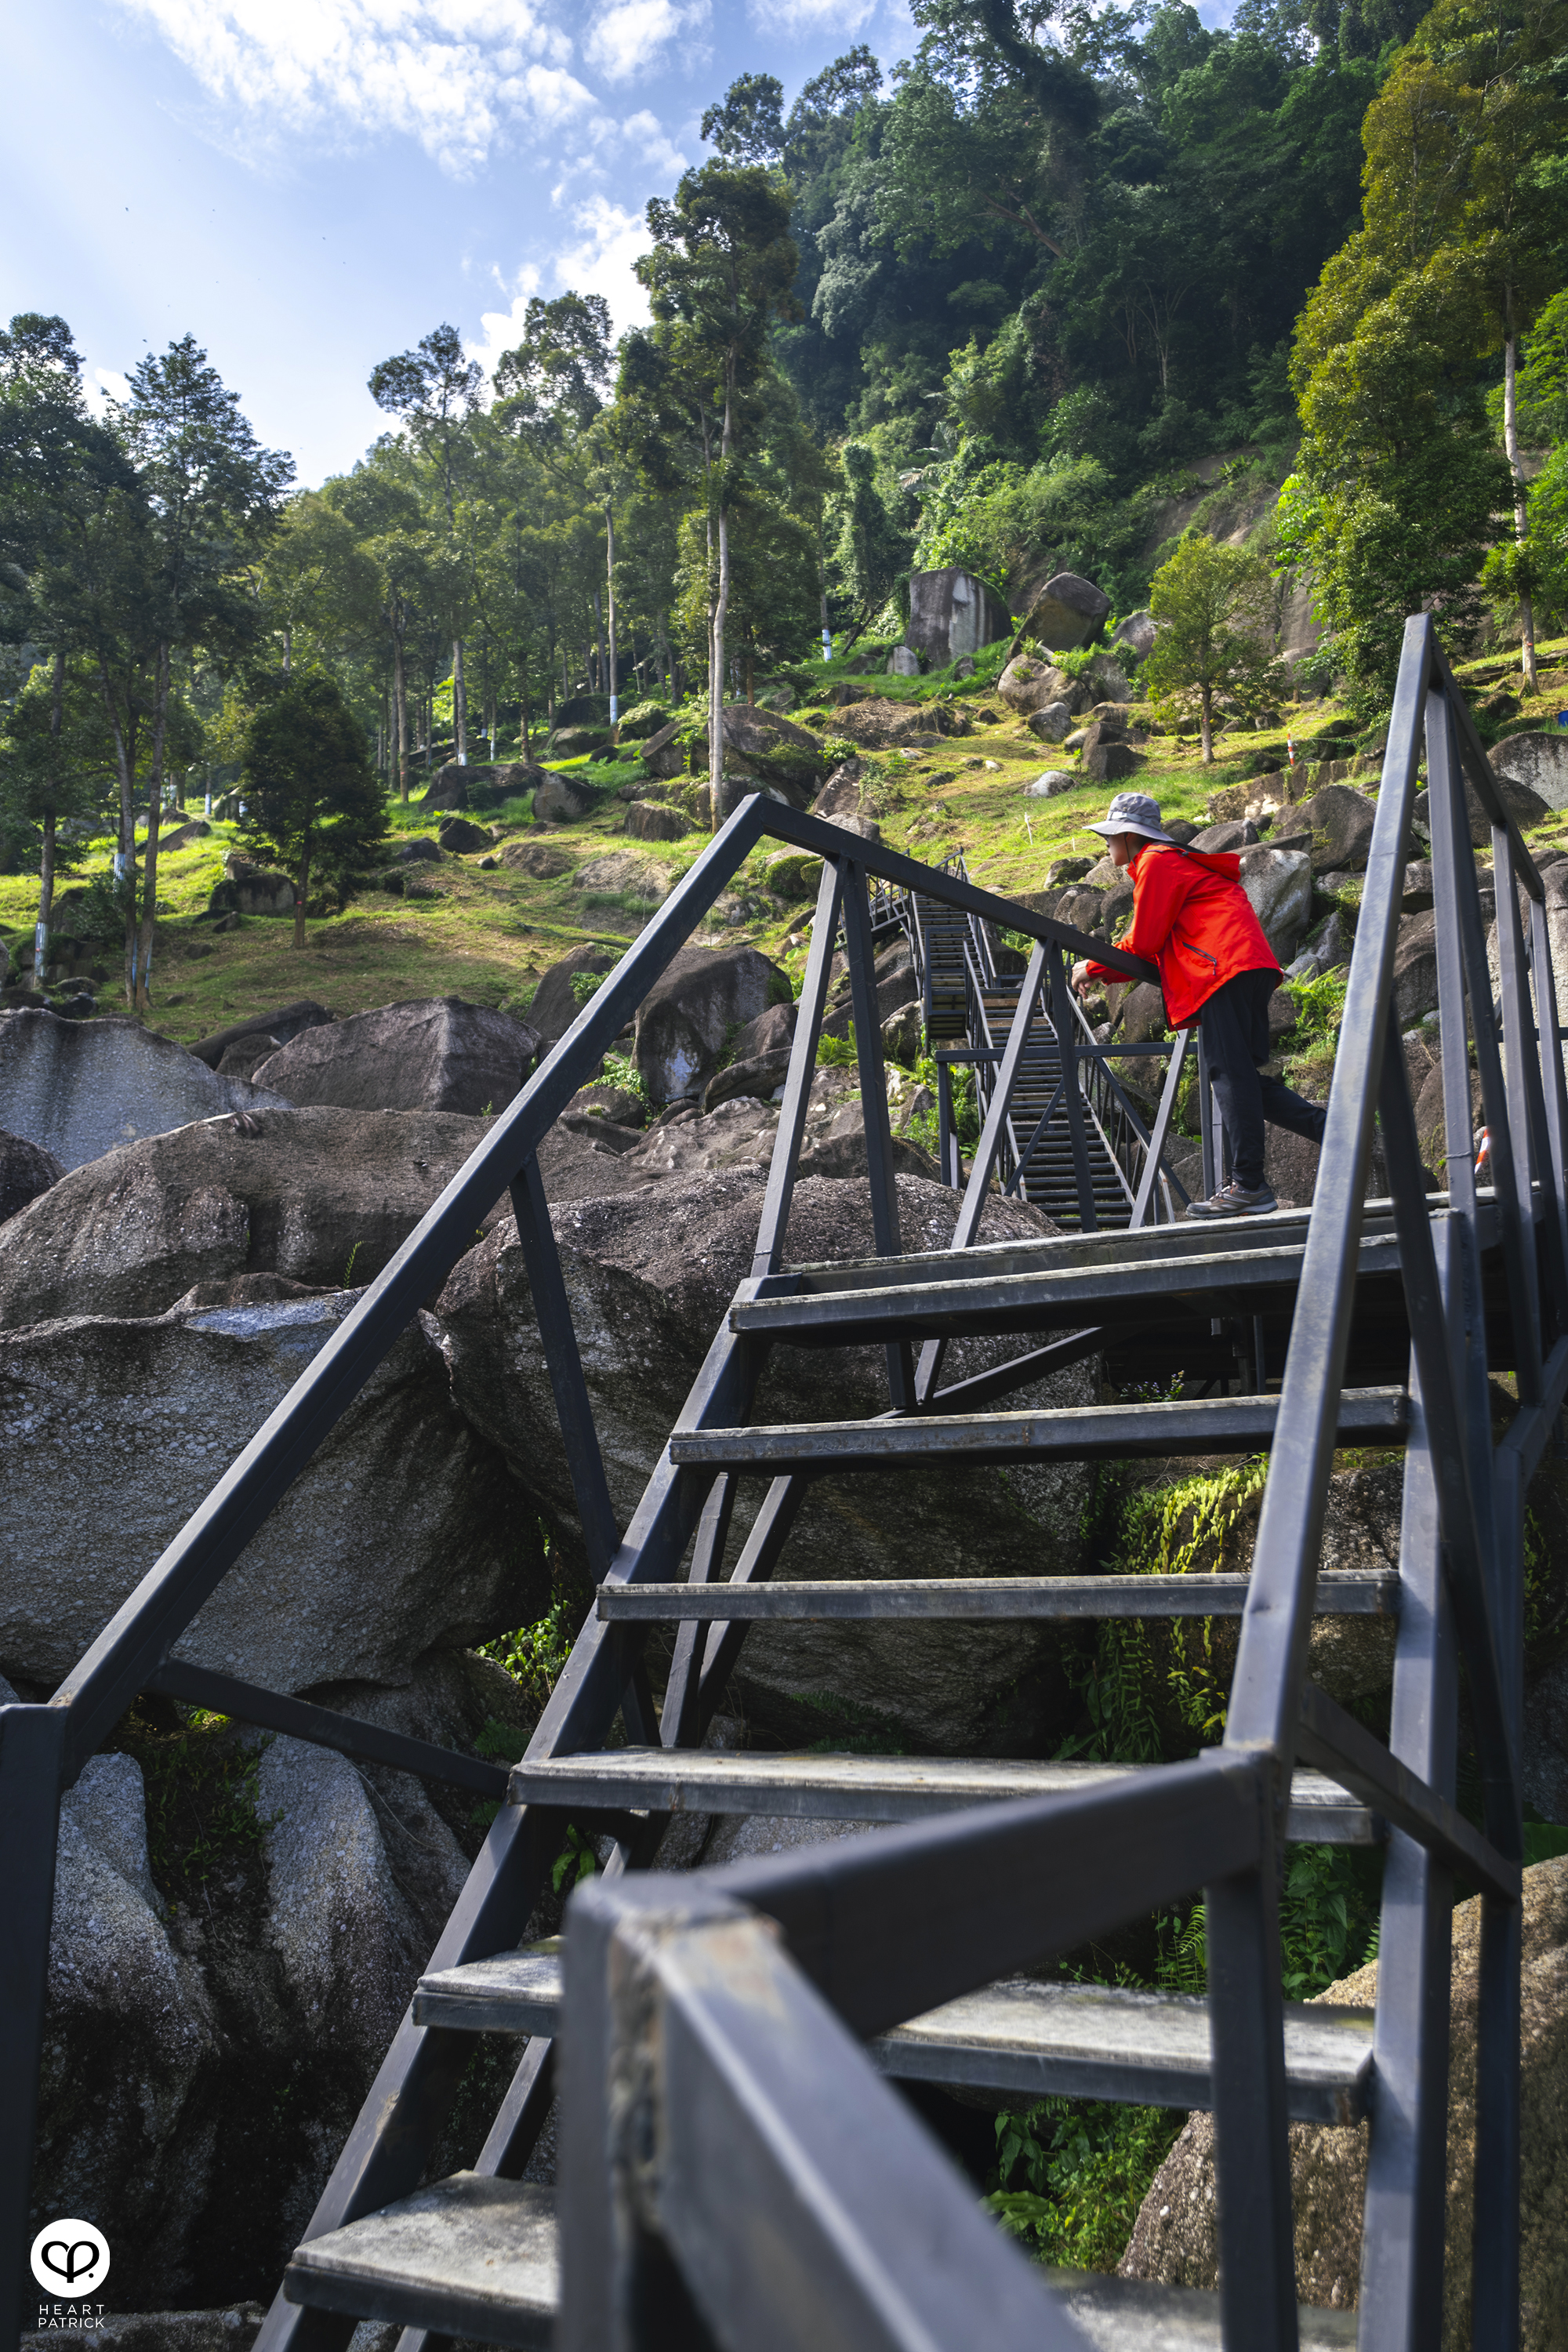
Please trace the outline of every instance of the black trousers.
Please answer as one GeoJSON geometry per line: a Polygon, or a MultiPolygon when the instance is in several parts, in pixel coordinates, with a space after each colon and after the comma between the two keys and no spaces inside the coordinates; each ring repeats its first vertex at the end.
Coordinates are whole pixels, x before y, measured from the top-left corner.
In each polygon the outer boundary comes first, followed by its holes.
{"type": "Polygon", "coordinates": [[[1270,1056],[1267,1006],[1279,981],[1275,971],[1253,971],[1233,977],[1203,1003],[1200,1019],[1212,1081],[1228,1139],[1235,1181],[1253,1191],[1264,1184],[1266,1120],[1321,1144],[1326,1119],[1326,1108],[1308,1102],[1276,1078],[1263,1076],[1258,1066],[1270,1056]]]}

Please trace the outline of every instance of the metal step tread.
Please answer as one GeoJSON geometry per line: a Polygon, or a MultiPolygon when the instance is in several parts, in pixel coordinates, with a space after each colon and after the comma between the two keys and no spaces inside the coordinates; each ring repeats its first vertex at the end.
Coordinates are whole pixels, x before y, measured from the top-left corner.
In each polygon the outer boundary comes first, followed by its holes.
{"type": "Polygon", "coordinates": [[[540,2186],[462,2172],[298,2247],[283,2279],[287,2301],[390,2325],[415,2326],[527,2352],[550,2345],[559,2294],[559,2261],[553,2191],[540,2186]]]}
{"type": "MultiPolygon", "coordinates": [[[[1290,1292],[1299,1282],[1305,1252],[1305,1237],[1259,1245],[1256,1228],[1265,1220],[1242,1218],[1205,1227],[1205,1251],[1193,1255],[1153,1257],[1119,1235],[1126,1257],[1121,1265],[1059,1265],[997,1275],[974,1266],[931,1280],[913,1279],[903,1261],[884,1261],[876,1286],[759,1297],[732,1306],[729,1319],[731,1330],[795,1340],[939,1334],[962,1335],[1141,1315],[1154,1304],[1207,1314],[1220,1297],[1290,1292]]],[[[1358,1255],[1358,1277],[1395,1275],[1399,1265],[1398,1244],[1392,1234],[1363,1238],[1358,1255]]]]}
{"type": "MultiPolygon", "coordinates": [[[[748,1425],[673,1433],[668,1444],[668,1459],[676,1465],[775,1471],[790,1466],[881,1466],[920,1461],[990,1463],[1017,1459],[1164,1457],[1219,1452],[1251,1452],[1270,1444],[1278,1422],[1280,1400],[1267,1396],[945,1415],[934,1413],[860,1421],[748,1425]]],[[[1380,1445],[1402,1444],[1408,1430],[1408,1397],[1402,1388],[1393,1386],[1342,1391],[1338,1423],[1338,1443],[1380,1445]]]]}
{"type": "MultiPolygon", "coordinates": [[[[816,1752],[741,1752],[630,1747],[523,1760],[509,1775],[510,1801],[597,1811],[690,1811],[873,1822],[912,1821],[975,1803],[1044,1796],[1162,1769],[1158,1765],[1047,1760],[870,1756],[816,1752]]],[[[1293,1777],[1287,1835],[1296,1842],[1367,1843],[1382,1835],[1370,1810],[1321,1773],[1298,1768],[1293,1777]]]]}
{"type": "MultiPolygon", "coordinates": [[[[1051,2095],[1190,2108],[1210,2105],[1210,2032],[1206,2000],[1198,1995],[1008,1979],[962,1996],[872,2039],[868,2047],[882,2071],[893,2077],[1035,2098],[1051,2095]]],[[[462,2031],[554,2035],[563,1995],[563,1938],[554,1939],[424,1977],[415,1993],[414,2023],[462,2031]]],[[[1358,2123],[1366,2111],[1373,2069],[1373,2011],[1289,2003],[1285,2008],[1285,2060],[1291,2120],[1338,2126],[1358,2123]]]]}
{"type": "MultiPolygon", "coordinates": [[[[1109,1618],[1240,1615],[1251,1583],[1248,1573],[1203,1572],[1189,1574],[1011,1578],[775,1580],[769,1582],[602,1584],[597,1589],[597,1614],[602,1621],[655,1622],[894,1621],[1016,1622],[1037,1618],[1109,1618]]],[[[1325,1571],[1317,1578],[1315,1607],[1319,1615],[1394,1615],[1399,1606],[1400,1580],[1397,1571],[1325,1571]]]]}
{"type": "MultiPolygon", "coordinates": [[[[1220,2303],[1216,2294],[1089,2273],[1047,2269],[1041,2277],[1096,2352],[1223,2352],[1220,2303]]],[[[1300,2352],[1352,2352],[1357,2341],[1358,2315],[1299,2305],[1300,2352]]]]}

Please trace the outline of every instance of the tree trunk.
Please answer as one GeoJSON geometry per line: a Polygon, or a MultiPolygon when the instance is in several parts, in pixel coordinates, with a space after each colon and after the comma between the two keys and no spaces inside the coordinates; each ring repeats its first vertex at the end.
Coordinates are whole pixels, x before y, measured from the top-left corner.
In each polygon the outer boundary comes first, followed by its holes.
{"type": "Polygon", "coordinates": [[[113,871],[117,884],[124,885],[129,875],[131,885],[124,905],[124,986],[128,1004],[133,997],[136,949],[134,891],[134,841],[133,767],[126,735],[101,656],[98,663],[100,689],[113,740],[120,791],[119,846],[114,854],[113,871]]]}
{"type": "Polygon", "coordinates": [[[157,656],[153,750],[149,787],[148,827],[142,874],[142,908],[139,950],[136,962],[133,1010],[151,1011],[150,979],[156,908],[156,884],[163,782],[163,770],[170,684],[170,646],[166,641],[160,644],[157,656]]]}
{"type": "Polygon", "coordinates": [[[531,708],[529,686],[530,671],[528,650],[525,643],[521,652],[519,664],[519,674],[521,713],[521,757],[525,763],[531,760],[531,708]]]}
{"type": "Polygon", "coordinates": [[[286,677],[291,674],[291,624],[286,622],[284,626],[283,673],[286,677]]]}
{"type": "Polygon", "coordinates": [[[409,799],[407,688],[404,637],[405,625],[400,607],[394,626],[395,664],[394,688],[398,783],[401,801],[406,805],[409,799]]]}
{"type": "Polygon", "coordinates": [[[616,740],[618,724],[618,679],[616,602],[615,595],[615,537],[612,508],[606,501],[605,511],[607,542],[606,580],[607,640],[609,709],[612,740],[616,740]]]}
{"type": "Polygon", "coordinates": [[[464,667],[463,641],[459,636],[453,641],[453,711],[457,764],[468,765],[467,731],[467,698],[464,667]]]}
{"type": "Polygon", "coordinates": [[[1212,688],[1206,680],[1200,685],[1200,716],[1202,759],[1204,764],[1213,764],[1212,688]]]}
{"type": "MultiPolygon", "coordinates": [[[[44,814],[38,909],[35,936],[35,986],[40,986],[47,958],[47,945],[54,892],[57,814],[52,804],[44,814]]],[[[57,792],[60,783],[58,770],[59,739],[62,732],[65,655],[58,650],[53,660],[50,732],[56,772],[52,780],[57,792]]]]}
{"type": "Polygon", "coordinates": [[[303,949],[306,944],[305,925],[305,912],[310,868],[310,850],[308,840],[300,864],[296,894],[293,945],[296,950],[303,949]]]}
{"type": "Polygon", "coordinates": [[[727,617],[730,588],[730,559],[727,498],[727,467],[732,436],[733,371],[731,365],[726,372],[726,394],[721,448],[721,467],[717,524],[718,546],[718,587],[712,615],[710,678],[710,813],[713,830],[717,833],[722,821],[723,714],[727,617]]]}
{"type": "MultiPolygon", "coordinates": [[[[1521,463],[1517,422],[1517,337],[1512,329],[1511,299],[1509,305],[1508,332],[1505,339],[1504,422],[1505,448],[1512,476],[1516,543],[1522,549],[1529,539],[1527,491],[1521,463]]],[[[1521,667],[1530,695],[1538,692],[1532,598],[1527,584],[1521,593],[1521,667]]]]}
{"type": "Polygon", "coordinates": [[[823,514],[819,509],[818,541],[821,634],[824,663],[829,663],[832,657],[832,641],[826,577],[825,533],[823,514]]]}

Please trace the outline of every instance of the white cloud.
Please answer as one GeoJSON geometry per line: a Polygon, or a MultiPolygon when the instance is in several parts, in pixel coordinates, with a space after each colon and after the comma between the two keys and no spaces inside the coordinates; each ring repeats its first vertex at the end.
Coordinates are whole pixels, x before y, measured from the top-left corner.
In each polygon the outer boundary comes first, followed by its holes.
{"type": "Polygon", "coordinates": [[[616,333],[648,318],[647,299],[633,272],[633,263],[648,247],[649,240],[644,211],[628,209],[596,194],[575,209],[576,241],[560,248],[552,257],[552,268],[560,286],[582,292],[599,292],[607,298],[616,333]]]}
{"type": "Polygon", "coordinates": [[[595,104],[591,92],[567,70],[572,43],[530,0],[121,0],[157,30],[216,102],[242,111],[258,129],[316,129],[334,124],[359,132],[400,131],[415,137],[443,168],[459,175],[482,163],[515,123],[550,129],[575,120],[595,104]]]}
{"type": "Polygon", "coordinates": [[[750,0],[748,15],[758,32],[793,38],[825,34],[847,38],[861,29],[877,12],[878,0],[750,0]]]}
{"type": "Polygon", "coordinates": [[[513,280],[513,293],[509,310],[481,313],[482,340],[464,345],[468,357],[479,360],[490,375],[503,352],[515,348],[521,339],[524,314],[528,299],[541,291],[542,274],[538,267],[530,263],[518,270],[513,280]]]}
{"type": "Polygon", "coordinates": [[[587,60],[612,83],[626,81],[648,72],[670,44],[710,19],[709,0],[688,0],[688,5],[679,5],[679,0],[616,0],[597,16],[584,43],[587,60]]]}
{"type": "Polygon", "coordinates": [[[83,382],[83,395],[89,413],[100,418],[106,415],[110,403],[125,404],[131,397],[131,384],[124,373],[96,365],[89,369],[83,382]]]}

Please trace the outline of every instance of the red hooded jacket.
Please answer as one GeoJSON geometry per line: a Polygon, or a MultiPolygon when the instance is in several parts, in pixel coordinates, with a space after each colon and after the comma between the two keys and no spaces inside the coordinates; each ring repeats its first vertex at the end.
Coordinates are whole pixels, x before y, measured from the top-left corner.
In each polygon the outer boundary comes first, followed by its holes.
{"type": "MultiPolygon", "coordinates": [[[[1158,965],[1170,1024],[1179,1029],[1194,1022],[1209,995],[1237,975],[1253,970],[1280,971],[1240,882],[1237,853],[1204,853],[1149,844],[1133,860],[1131,868],[1135,892],[1132,924],[1116,943],[1121,950],[1158,965]]],[[[1096,980],[1113,982],[1126,978],[1107,966],[1090,962],[1087,971],[1096,980]]]]}

